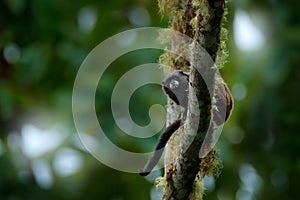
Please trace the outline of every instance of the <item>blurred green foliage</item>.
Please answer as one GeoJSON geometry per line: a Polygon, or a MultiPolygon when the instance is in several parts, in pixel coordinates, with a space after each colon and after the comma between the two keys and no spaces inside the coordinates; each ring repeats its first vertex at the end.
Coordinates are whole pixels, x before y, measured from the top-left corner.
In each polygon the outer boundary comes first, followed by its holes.
{"type": "MultiPolygon", "coordinates": [[[[73,123],[71,101],[73,83],[77,72],[83,60],[94,47],[107,38],[124,30],[141,26],[151,26],[168,27],[168,21],[159,16],[156,1],[138,0],[64,1],[52,0],[0,0],[0,199],[10,200],[25,199],[113,199],[152,199],[156,199],[153,184],[154,176],[146,179],[134,174],[116,171],[107,167],[96,160],[79,145],[79,140],[73,123]],[[24,151],[24,140],[27,124],[35,126],[41,134],[56,127],[64,136],[60,143],[49,151],[37,156],[32,156],[24,151]],[[58,153],[64,149],[74,150],[81,160],[80,168],[74,173],[62,175],[57,166],[58,153]],[[49,168],[47,173],[37,172],[35,166],[42,163],[49,168]],[[48,172],[48,182],[41,182],[38,176],[42,174],[47,177],[48,172]],[[135,10],[139,15],[134,15],[135,10]]],[[[230,1],[228,19],[225,25],[229,31],[229,61],[221,71],[236,97],[234,113],[225,127],[217,146],[220,150],[224,168],[222,173],[218,179],[208,178],[205,182],[208,188],[205,199],[288,199],[297,199],[300,186],[300,106],[298,105],[300,97],[300,22],[298,1],[285,1],[248,0],[244,1],[230,1]],[[263,33],[267,43],[261,48],[254,51],[242,51],[235,46],[233,35],[233,22],[235,10],[246,10],[263,33]]],[[[110,99],[114,84],[127,71],[134,66],[145,63],[157,61],[161,51],[143,50],[132,54],[128,54],[117,60],[108,69],[99,83],[99,89],[96,95],[96,107],[99,121],[112,141],[123,148],[141,152],[151,151],[158,136],[147,139],[135,139],[127,137],[118,137],[121,133],[114,122],[110,108],[110,99]]],[[[134,120],[139,124],[149,123],[148,108],[154,103],[165,104],[166,99],[158,86],[146,86],[136,91],[129,106],[134,120]]]]}

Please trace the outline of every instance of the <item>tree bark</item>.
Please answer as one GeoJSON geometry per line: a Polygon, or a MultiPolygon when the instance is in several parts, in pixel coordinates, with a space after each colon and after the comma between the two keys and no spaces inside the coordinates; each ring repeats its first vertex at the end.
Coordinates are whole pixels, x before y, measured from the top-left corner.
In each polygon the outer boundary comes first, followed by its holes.
{"type": "MultiPolygon", "coordinates": [[[[202,199],[203,190],[202,183],[202,178],[214,170],[219,163],[216,151],[212,150],[208,155],[203,158],[199,157],[199,151],[207,134],[211,121],[213,109],[212,108],[212,97],[204,77],[193,65],[203,61],[198,60],[203,57],[201,52],[191,48],[190,53],[192,63],[185,62],[185,60],[174,55],[170,55],[165,59],[168,56],[162,56],[161,63],[170,66],[174,69],[180,69],[190,73],[190,83],[188,107],[188,115],[185,123],[171,138],[166,147],[165,158],[164,193],[162,198],[166,200],[173,199],[179,200],[194,199],[202,199]],[[191,135],[194,131],[197,135],[191,135]],[[183,151],[186,146],[188,148],[183,151]]],[[[225,7],[225,0],[159,0],[160,12],[168,14],[171,19],[172,29],[180,32],[188,36],[201,45],[208,53],[212,61],[216,60],[217,54],[220,44],[221,25],[225,7]]],[[[167,124],[174,122],[180,115],[180,107],[169,100],[167,107],[167,124]]],[[[217,70],[212,66],[205,66],[209,76],[220,85],[225,84],[217,70]]],[[[173,41],[172,48],[177,49],[179,44],[173,41]]]]}

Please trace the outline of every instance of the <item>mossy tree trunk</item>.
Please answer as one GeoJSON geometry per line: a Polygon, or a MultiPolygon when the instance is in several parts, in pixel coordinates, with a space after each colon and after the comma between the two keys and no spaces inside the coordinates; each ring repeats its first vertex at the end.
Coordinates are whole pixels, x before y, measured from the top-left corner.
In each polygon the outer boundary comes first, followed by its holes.
{"type": "MultiPolygon", "coordinates": [[[[212,111],[211,98],[207,84],[198,71],[191,66],[192,63],[186,62],[183,58],[165,53],[161,58],[161,64],[171,66],[171,70],[180,69],[190,74],[190,82],[195,92],[195,96],[189,95],[189,108],[186,124],[179,128],[167,144],[165,156],[165,169],[164,184],[160,183],[164,190],[163,199],[167,200],[170,199],[182,200],[191,199],[201,199],[204,191],[202,184],[202,178],[206,175],[215,173],[220,164],[216,150],[212,149],[205,158],[199,158],[199,151],[203,143],[204,138],[210,124],[212,111]],[[183,145],[190,132],[193,127],[189,126],[193,123],[197,123],[196,130],[197,134],[185,152],[180,149],[183,145]],[[200,116],[192,111],[196,110],[192,106],[198,106],[201,113],[200,119],[196,122],[194,114],[200,116]],[[197,105],[192,102],[197,101],[197,105]]],[[[171,28],[184,34],[196,41],[206,50],[214,63],[216,59],[223,60],[226,53],[224,53],[223,41],[220,40],[222,24],[222,20],[225,8],[225,0],[159,0],[159,5],[162,15],[167,14],[170,18],[171,28]]],[[[180,115],[180,107],[175,104],[170,100],[167,107],[167,124],[174,122],[180,115]]],[[[192,62],[197,62],[197,55],[191,50],[190,54],[193,57],[192,62]]],[[[173,41],[172,48],[177,49],[179,44],[173,41]]]]}

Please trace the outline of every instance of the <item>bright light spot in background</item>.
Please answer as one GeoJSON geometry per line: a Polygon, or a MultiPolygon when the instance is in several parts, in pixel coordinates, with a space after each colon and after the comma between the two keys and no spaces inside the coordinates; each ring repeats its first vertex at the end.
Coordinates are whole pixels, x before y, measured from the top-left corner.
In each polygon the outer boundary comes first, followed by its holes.
{"type": "Polygon", "coordinates": [[[255,25],[249,16],[246,12],[241,10],[237,10],[235,13],[233,28],[234,28],[234,38],[236,45],[240,50],[247,51],[258,50],[264,46],[266,42],[265,38],[263,34],[255,25]]]}
{"type": "Polygon", "coordinates": [[[64,177],[71,175],[79,171],[83,163],[83,160],[81,156],[78,152],[78,151],[68,148],[65,148],[58,151],[55,156],[53,164],[53,167],[57,175],[64,177]]]}
{"type": "Polygon", "coordinates": [[[48,162],[44,160],[39,159],[32,161],[32,167],[33,173],[35,177],[37,184],[42,188],[46,189],[51,187],[53,183],[53,178],[51,170],[48,162]]]}
{"type": "Polygon", "coordinates": [[[255,199],[261,188],[263,183],[261,178],[257,173],[255,169],[252,165],[246,163],[240,166],[239,175],[242,182],[241,186],[237,192],[236,195],[236,199],[239,200],[250,200],[255,199]]]}
{"type": "Polygon", "coordinates": [[[3,55],[5,59],[8,63],[14,64],[14,63],[18,62],[18,61],[20,58],[20,53],[21,55],[19,47],[16,44],[12,43],[11,43],[7,45],[4,48],[3,55]]]}
{"type": "Polygon", "coordinates": [[[65,138],[66,138],[66,134],[64,134],[54,129],[46,130],[41,130],[38,128],[34,126],[29,124],[25,124],[22,128],[21,134],[22,136],[23,141],[22,146],[22,150],[24,154],[31,158],[37,157],[54,150],[60,145],[61,145],[65,138]]]}
{"type": "Polygon", "coordinates": [[[82,8],[81,8],[78,14],[78,23],[79,29],[83,32],[87,33],[92,31],[94,28],[97,21],[97,13],[95,9],[90,7],[84,7],[82,8]]]}
{"type": "Polygon", "coordinates": [[[239,189],[236,194],[236,199],[239,200],[254,200],[256,199],[254,194],[251,192],[246,190],[240,189],[239,189]]]}
{"type": "Polygon", "coordinates": [[[150,199],[153,200],[161,200],[163,195],[162,189],[159,189],[161,188],[154,186],[156,187],[152,187],[150,194],[150,199]]]}
{"type": "Polygon", "coordinates": [[[233,94],[234,99],[238,101],[244,99],[246,97],[247,93],[247,89],[244,84],[240,83],[236,84],[234,84],[231,90],[232,92],[232,96],[233,94]]]}
{"type": "Polygon", "coordinates": [[[138,27],[149,26],[150,24],[150,17],[148,11],[143,7],[138,6],[140,7],[135,7],[129,11],[131,12],[128,13],[128,17],[131,23],[132,24],[138,27]]]}
{"type": "Polygon", "coordinates": [[[210,192],[214,191],[215,187],[215,180],[213,176],[205,176],[203,180],[204,187],[205,187],[208,192],[210,192]]]}
{"type": "Polygon", "coordinates": [[[233,144],[237,144],[241,143],[244,138],[244,130],[242,128],[235,126],[237,127],[231,127],[227,133],[226,134],[228,140],[233,144]]]}
{"type": "Polygon", "coordinates": [[[152,171],[149,175],[144,178],[151,183],[155,182],[155,181],[157,178],[158,177],[162,176],[161,170],[154,170],[156,171],[152,171]]]}
{"type": "Polygon", "coordinates": [[[137,37],[137,36],[136,32],[131,32],[133,33],[128,34],[130,33],[125,33],[123,37],[116,37],[117,42],[120,46],[125,47],[130,45],[134,43],[137,37]]]}

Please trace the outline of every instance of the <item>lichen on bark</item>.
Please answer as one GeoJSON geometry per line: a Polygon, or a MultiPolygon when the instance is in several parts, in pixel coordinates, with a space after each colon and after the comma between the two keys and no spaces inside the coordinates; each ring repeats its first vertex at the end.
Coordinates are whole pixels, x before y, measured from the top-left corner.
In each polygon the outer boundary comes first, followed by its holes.
{"type": "MultiPolygon", "coordinates": [[[[168,72],[178,69],[182,70],[190,74],[189,105],[187,119],[184,126],[180,127],[169,141],[166,147],[165,160],[165,173],[164,178],[159,178],[157,182],[164,190],[163,199],[194,199],[201,200],[204,192],[202,180],[205,175],[218,175],[221,164],[217,151],[213,149],[204,157],[199,156],[199,151],[202,145],[210,124],[214,108],[211,102],[216,100],[211,94],[204,77],[193,66],[205,61],[199,59],[204,57],[201,51],[198,51],[192,47],[189,48],[190,52],[187,54],[191,56],[190,63],[180,54],[181,50],[185,48],[176,39],[171,41],[172,51],[179,52],[179,56],[166,51],[160,58],[160,63],[164,66],[170,66],[164,71],[168,72]],[[200,109],[201,115],[198,111],[200,109]]],[[[158,0],[161,15],[170,17],[170,25],[173,30],[178,31],[191,38],[202,46],[210,56],[211,61],[217,61],[219,69],[226,59],[227,53],[224,40],[226,31],[222,26],[222,21],[225,9],[225,0],[158,0]]],[[[180,108],[169,100],[167,107],[167,125],[171,123],[180,116],[180,108]]],[[[212,80],[218,80],[217,84],[225,84],[216,67],[207,61],[210,65],[205,69],[212,80]]],[[[162,40],[166,39],[167,35],[162,34],[162,40]]],[[[213,82],[212,87],[214,88],[213,82]]]]}

